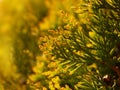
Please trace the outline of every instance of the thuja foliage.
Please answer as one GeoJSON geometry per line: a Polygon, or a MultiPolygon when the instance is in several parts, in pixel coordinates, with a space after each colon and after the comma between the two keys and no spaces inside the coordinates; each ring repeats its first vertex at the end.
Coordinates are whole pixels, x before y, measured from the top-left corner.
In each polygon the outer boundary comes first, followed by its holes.
{"type": "MultiPolygon", "coordinates": [[[[116,90],[120,89],[120,65],[119,67],[120,61],[119,57],[120,53],[120,33],[119,35],[120,29],[120,1],[118,0],[98,0],[94,1],[90,0],[86,0],[81,4],[77,4],[77,5],[72,7],[72,12],[62,10],[61,12],[62,22],[61,24],[49,31],[50,35],[46,37],[46,43],[42,42],[43,45],[42,49],[46,47],[47,47],[46,51],[47,55],[51,54],[50,55],[53,59],[58,65],[59,69],[60,67],[67,71],[67,74],[61,75],[62,74],[55,75],[60,78],[59,84],[61,87],[67,85],[70,89],[87,90],[116,90]],[[67,80],[62,82],[62,79],[66,79],[67,80]],[[63,76],[67,75],[67,79],[63,76]]],[[[54,89],[56,88],[54,85],[54,89]]]]}

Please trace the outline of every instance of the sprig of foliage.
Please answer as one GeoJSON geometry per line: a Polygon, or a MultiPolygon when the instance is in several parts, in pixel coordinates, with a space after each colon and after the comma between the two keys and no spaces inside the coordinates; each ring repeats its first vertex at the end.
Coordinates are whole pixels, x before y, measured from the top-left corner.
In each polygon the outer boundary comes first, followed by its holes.
{"type": "MultiPolygon", "coordinates": [[[[116,85],[110,87],[105,85],[105,84],[102,79],[102,77],[106,74],[110,74],[115,75],[111,72],[117,73],[120,72],[120,71],[116,71],[112,68],[116,65],[114,64],[119,62],[119,61],[118,57],[114,56],[113,54],[115,50],[113,50],[119,42],[119,6],[117,6],[119,2],[119,0],[113,1],[102,0],[98,0],[96,1],[90,2],[85,6],[92,8],[92,9],[88,10],[90,9],[82,10],[85,12],[81,14],[75,12],[80,9],[78,7],[76,11],[74,10],[73,9],[73,14],[66,14],[69,12],[64,12],[63,15],[66,20],[53,32],[58,32],[58,36],[54,37],[51,38],[55,38],[52,45],[53,49],[52,50],[52,54],[57,60],[63,68],[67,68],[69,72],[75,73],[77,69],[79,74],[79,75],[84,76],[88,75],[89,76],[89,80],[85,79],[86,80],[82,80],[85,82],[83,90],[84,88],[88,88],[91,90],[96,90],[102,88],[107,89],[107,88],[111,89],[120,88],[116,85]],[[92,71],[93,70],[88,71],[87,68],[90,68],[91,64],[92,65],[94,64],[96,65],[95,72],[92,71]],[[83,19],[84,15],[86,15],[85,11],[87,12],[87,18],[83,19]],[[97,79],[91,77],[93,75],[97,76],[97,79]],[[94,73],[90,75],[91,71],[94,73]],[[86,71],[83,74],[82,71],[86,71]],[[93,82],[92,83],[92,84],[89,83],[93,82]],[[97,84],[100,83],[100,85],[97,84]]],[[[113,79],[116,81],[113,83],[118,83],[120,82],[115,80],[117,79],[113,79]]]]}

